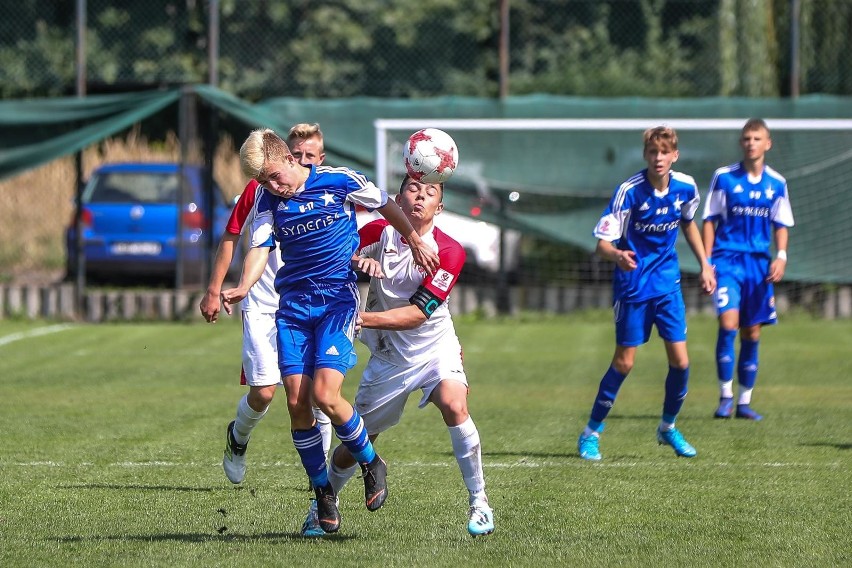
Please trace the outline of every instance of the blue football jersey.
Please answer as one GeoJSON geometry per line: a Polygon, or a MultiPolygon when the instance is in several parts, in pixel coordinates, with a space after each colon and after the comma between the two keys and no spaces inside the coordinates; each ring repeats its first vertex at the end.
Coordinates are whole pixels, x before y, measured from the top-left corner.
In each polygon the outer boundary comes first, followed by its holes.
{"type": "Polygon", "coordinates": [[[680,270],[675,245],[682,220],[692,222],[700,200],[696,184],[692,177],[672,170],[668,189],[664,192],[656,191],[647,178],[647,168],[631,177],[617,188],[594,231],[594,237],[611,242],[619,249],[635,251],[637,267],[634,271],[625,271],[616,266],[614,277],[614,299],[618,301],[635,302],[663,296],[680,288],[680,270]]]}
{"type": "Polygon", "coordinates": [[[372,210],[384,206],[388,198],[387,193],[376,186],[360,173],[345,167],[311,166],[311,171],[303,187],[289,198],[279,197],[266,190],[258,201],[256,218],[252,225],[252,246],[272,247],[278,245],[283,263],[276,276],[275,287],[279,294],[284,290],[312,284],[343,284],[357,280],[350,262],[359,242],[354,203],[372,210]]]}
{"type": "Polygon", "coordinates": [[[717,169],[712,180],[704,211],[704,220],[717,222],[713,253],[724,251],[770,254],[773,226],[793,227],[794,222],[785,178],[766,165],[758,178],[751,178],[741,162],[717,169]]]}

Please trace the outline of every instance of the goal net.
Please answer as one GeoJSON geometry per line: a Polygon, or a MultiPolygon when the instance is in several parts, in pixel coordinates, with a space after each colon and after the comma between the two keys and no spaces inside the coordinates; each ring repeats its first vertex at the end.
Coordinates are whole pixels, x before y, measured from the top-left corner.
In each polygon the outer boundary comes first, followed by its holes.
{"type": "MultiPolygon", "coordinates": [[[[459,147],[460,159],[458,169],[446,186],[445,209],[504,229],[504,234],[520,235],[512,255],[518,255],[516,280],[527,283],[560,284],[581,281],[608,281],[611,268],[592,258],[595,242],[591,232],[617,185],[646,166],[642,157],[642,134],[646,128],[664,124],[678,130],[680,157],[674,168],[695,177],[702,198],[699,219],[714,169],[741,160],[739,138],[744,119],[379,119],[374,122],[376,134],[376,177],[378,183],[394,192],[405,172],[401,159],[403,143],[412,132],[425,127],[441,128],[453,136],[459,147]]],[[[848,244],[833,234],[852,217],[852,191],[852,119],[766,119],[774,143],[766,162],[787,178],[796,225],[790,232],[789,261],[785,281],[804,287],[852,283],[852,253],[848,244]]],[[[678,242],[683,271],[696,272],[697,265],[682,238],[678,242]]]]}

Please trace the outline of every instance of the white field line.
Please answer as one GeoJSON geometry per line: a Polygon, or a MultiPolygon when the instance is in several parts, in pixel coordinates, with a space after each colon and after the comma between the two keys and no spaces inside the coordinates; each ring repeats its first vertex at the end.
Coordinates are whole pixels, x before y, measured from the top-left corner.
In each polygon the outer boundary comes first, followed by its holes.
{"type": "MultiPolygon", "coordinates": [[[[0,469],[17,468],[122,468],[130,469],[137,468],[204,468],[211,467],[221,468],[221,463],[155,461],[133,462],[114,462],[101,466],[90,462],[70,463],[47,461],[34,461],[32,462],[22,462],[0,463],[0,469]]],[[[655,468],[661,467],[660,462],[617,462],[589,463],[577,459],[561,461],[484,462],[483,467],[487,469],[506,469],[519,468],[540,469],[574,467],[619,468],[650,467],[655,468]]],[[[694,467],[726,468],[731,467],[741,468],[748,467],[777,468],[832,468],[841,467],[840,462],[821,463],[799,462],[775,462],[745,463],[717,462],[707,463],[690,461],[689,466],[694,467]]],[[[394,463],[392,467],[420,469],[457,467],[451,459],[446,462],[404,462],[394,463]]],[[[252,464],[253,468],[302,468],[301,464],[293,462],[273,462],[269,463],[252,464]]]]}
{"type": "Polygon", "coordinates": [[[19,340],[46,335],[66,330],[74,326],[70,324],[59,324],[46,327],[15,333],[0,337],[0,347],[7,345],[19,340]]]}

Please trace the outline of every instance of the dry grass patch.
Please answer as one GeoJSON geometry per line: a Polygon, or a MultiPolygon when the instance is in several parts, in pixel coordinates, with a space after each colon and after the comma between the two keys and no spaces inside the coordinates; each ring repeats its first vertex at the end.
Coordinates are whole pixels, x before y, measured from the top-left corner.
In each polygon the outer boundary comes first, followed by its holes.
{"type": "MultiPolygon", "coordinates": [[[[0,209],[0,281],[13,281],[26,282],[32,273],[61,273],[65,263],[64,232],[72,216],[75,191],[75,157],[67,156],[0,182],[0,194],[3,203],[0,209]]],[[[101,164],[110,162],[131,161],[176,161],[180,159],[180,148],[178,138],[171,132],[163,142],[151,143],[134,128],[123,138],[108,139],[83,151],[83,171],[86,178],[101,164]]],[[[230,137],[223,137],[218,145],[214,161],[214,177],[229,198],[239,194],[246,183],[240,171],[238,154],[230,137]]],[[[193,152],[189,160],[200,161],[200,154],[193,152]]]]}

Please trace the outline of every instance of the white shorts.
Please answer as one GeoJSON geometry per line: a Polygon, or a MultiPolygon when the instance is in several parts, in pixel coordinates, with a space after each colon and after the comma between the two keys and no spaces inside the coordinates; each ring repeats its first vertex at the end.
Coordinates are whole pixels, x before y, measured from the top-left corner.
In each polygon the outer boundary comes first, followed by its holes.
{"type": "Polygon", "coordinates": [[[242,351],[243,373],[246,383],[251,386],[266,386],[278,384],[282,381],[278,364],[277,331],[275,313],[265,313],[254,311],[242,311],[243,331],[243,344],[242,351]]]}
{"type": "Polygon", "coordinates": [[[371,357],[363,373],[354,401],[354,406],[362,417],[369,434],[378,434],[397,424],[400,420],[409,395],[419,388],[423,394],[419,404],[419,409],[427,405],[433,389],[443,380],[453,380],[468,385],[462,362],[462,358],[458,343],[451,342],[448,347],[436,353],[430,358],[404,366],[393,364],[375,357],[371,357]]]}

